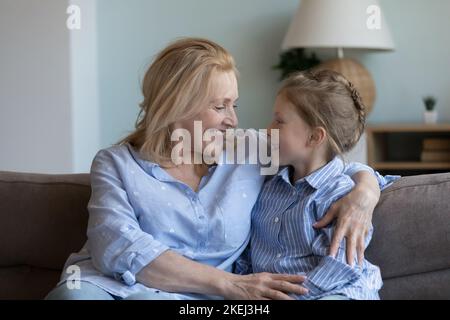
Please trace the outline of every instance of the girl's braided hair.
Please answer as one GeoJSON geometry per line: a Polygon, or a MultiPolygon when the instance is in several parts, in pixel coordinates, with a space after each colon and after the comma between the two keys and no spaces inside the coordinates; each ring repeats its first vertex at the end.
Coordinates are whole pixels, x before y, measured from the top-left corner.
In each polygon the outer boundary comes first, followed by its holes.
{"type": "Polygon", "coordinates": [[[288,78],[284,82],[278,94],[284,94],[289,101],[295,106],[297,111],[303,119],[312,127],[322,127],[327,131],[329,144],[330,144],[332,156],[341,155],[349,151],[356,145],[364,131],[366,115],[366,110],[361,97],[354,85],[341,74],[330,70],[322,70],[318,71],[307,71],[294,73],[288,78]]]}

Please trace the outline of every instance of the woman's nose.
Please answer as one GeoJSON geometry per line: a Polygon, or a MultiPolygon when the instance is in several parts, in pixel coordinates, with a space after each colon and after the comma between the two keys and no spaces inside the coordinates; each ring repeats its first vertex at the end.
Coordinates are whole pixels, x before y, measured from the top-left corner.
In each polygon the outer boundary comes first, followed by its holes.
{"type": "Polygon", "coordinates": [[[228,110],[227,115],[225,119],[225,123],[228,127],[235,128],[237,127],[238,123],[238,119],[235,111],[234,108],[232,108],[228,110]]]}

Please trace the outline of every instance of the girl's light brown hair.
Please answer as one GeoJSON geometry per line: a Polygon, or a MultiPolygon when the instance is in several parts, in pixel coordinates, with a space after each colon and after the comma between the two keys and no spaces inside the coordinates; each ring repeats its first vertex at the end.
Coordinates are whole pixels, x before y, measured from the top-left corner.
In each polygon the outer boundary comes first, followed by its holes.
{"type": "Polygon", "coordinates": [[[207,105],[211,89],[211,79],[215,72],[234,72],[237,77],[237,71],[233,57],[221,46],[207,39],[195,38],[184,38],[172,43],[159,53],[145,74],[142,85],[143,100],[140,106],[140,111],[133,132],[116,144],[123,144],[128,143],[135,147],[145,159],[161,164],[170,162],[171,144],[170,137],[172,125],[177,122],[192,118],[201,112],[207,105]]]}
{"type": "Polygon", "coordinates": [[[331,151],[330,156],[340,155],[351,150],[359,140],[365,128],[365,118],[366,116],[365,107],[359,94],[352,83],[339,73],[328,70],[320,71],[307,71],[294,73],[285,80],[278,94],[284,94],[287,99],[296,107],[296,110],[305,122],[311,127],[322,127],[326,130],[331,151]]]}

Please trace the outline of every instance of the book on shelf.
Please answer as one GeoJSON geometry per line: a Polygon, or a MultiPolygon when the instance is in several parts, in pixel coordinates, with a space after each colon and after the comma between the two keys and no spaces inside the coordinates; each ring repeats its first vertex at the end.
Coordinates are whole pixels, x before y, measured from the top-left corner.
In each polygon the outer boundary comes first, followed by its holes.
{"type": "Polygon", "coordinates": [[[446,151],[450,152],[450,138],[431,138],[427,139],[423,139],[423,150],[426,151],[446,151]]]}
{"type": "Polygon", "coordinates": [[[444,151],[428,151],[424,150],[421,155],[421,160],[424,162],[450,162],[450,150],[444,151]]]}

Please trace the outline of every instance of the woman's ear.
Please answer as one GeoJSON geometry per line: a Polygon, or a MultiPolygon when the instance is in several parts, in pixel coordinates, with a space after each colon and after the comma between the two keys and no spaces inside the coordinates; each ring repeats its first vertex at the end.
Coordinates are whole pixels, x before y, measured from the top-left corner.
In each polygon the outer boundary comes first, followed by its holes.
{"type": "Polygon", "coordinates": [[[316,127],[310,130],[310,137],[309,141],[311,146],[315,147],[319,146],[326,140],[327,134],[326,130],[322,127],[316,127]]]}

